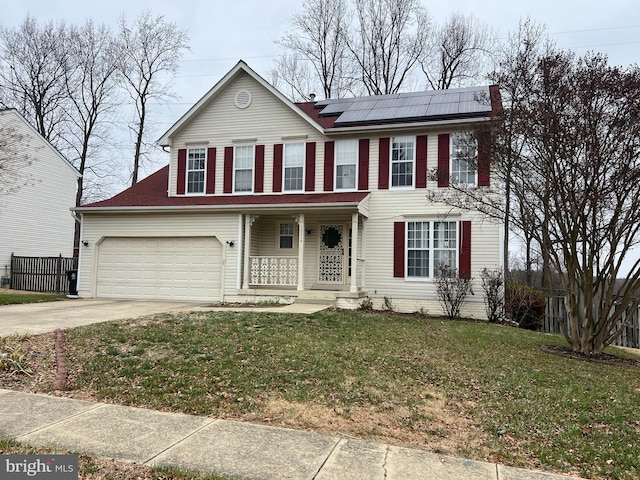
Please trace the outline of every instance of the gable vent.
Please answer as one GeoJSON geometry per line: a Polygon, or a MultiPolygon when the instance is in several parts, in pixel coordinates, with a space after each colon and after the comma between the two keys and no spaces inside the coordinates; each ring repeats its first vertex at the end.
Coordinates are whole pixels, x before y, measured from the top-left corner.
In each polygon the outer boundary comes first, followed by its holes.
{"type": "Polygon", "coordinates": [[[245,90],[240,90],[242,91],[237,92],[234,99],[235,106],[240,109],[244,109],[248,107],[251,103],[252,97],[249,91],[245,90]]]}

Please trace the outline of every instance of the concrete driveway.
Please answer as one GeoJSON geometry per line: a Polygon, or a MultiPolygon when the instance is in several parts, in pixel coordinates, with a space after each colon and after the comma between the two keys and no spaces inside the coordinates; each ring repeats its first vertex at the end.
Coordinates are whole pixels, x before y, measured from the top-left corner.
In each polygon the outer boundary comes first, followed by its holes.
{"type": "Polygon", "coordinates": [[[179,311],[202,310],[202,303],[188,302],[150,301],[95,299],[68,299],[62,301],[0,306],[0,337],[10,335],[14,333],[27,333],[36,334],[52,331],[58,328],[68,328],[106,321],[137,317],[164,312],[179,311]]]}

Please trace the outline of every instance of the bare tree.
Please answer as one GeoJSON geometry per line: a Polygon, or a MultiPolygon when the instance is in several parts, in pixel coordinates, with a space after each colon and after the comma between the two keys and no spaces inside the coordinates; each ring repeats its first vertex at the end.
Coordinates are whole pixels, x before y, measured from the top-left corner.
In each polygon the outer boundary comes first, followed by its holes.
{"type": "Polygon", "coordinates": [[[623,282],[615,282],[622,274],[622,267],[629,250],[640,242],[640,99],[640,69],[636,66],[625,69],[608,66],[606,57],[594,53],[578,59],[570,52],[557,50],[552,44],[537,50],[526,36],[526,41],[496,77],[509,96],[496,136],[495,148],[499,156],[492,169],[495,177],[509,184],[511,195],[516,207],[507,211],[501,197],[483,188],[470,189],[454,188],[440,198],[450,204],[479,210],[497,218],[508,218],[516,227],[526,230],[540,247],[544,262],[554,269],[562,291],[569,320],[565,330],[565,337],[574,350],[590,355],[599,354],[623,332],[625,323],[632,317],[628,313],[638,307],[640,287],[640,260],[635,261],[623,282]]]}
{"type": "Polygon", "coordinates": [[[155,16],[147,9],[139,15],[134,25],[130,26],[124,16],[119,19],[119,70],[125,81],[128,92],[135,103],[136,114],[132,129],[135,136],[135,142],[131,185],[137,184],[140,162],[144,154],[143,150],[146,134],[149,127],[149,101],[154,100],[163,100],[172,96],[170,86],[177,69],[184,50],[189,49],[187,33],[174,23],[167,22],[163,16],[155,16]],[[170,80],[163,80],[163,75],[168,76],[170,80]]]}
{"type": "Polygon", "coordinates": [[[459,13],[452,13],[446,22],[434,31],[435,44],[433,53],[425,58],[421,65],[429,86],[433,89],[446,89],[465,86],[476,82],[491,70],[491,61],[497,44],[495,35],[487,25],[483,24],[472,14],[466,15],[459,13]]]}
{"type": "MultiPolygon", "coordinates": [[[[100,190],[103,172],[100,168],[98,159],[100,155],[96,142],[100,142],[99,146],[103,150],[109,133],[110,117],[116,107],[115,97],[118,85],[116,79],[117,67],[114,37],[105,25],[96,25],[91,21],[87,21],[83,26],[69,28],[69,66],[66,81],[67,94],[72,106],[69,124],[69,133],[70,149],[73,153],[74,163],[82,175],[78,180],[78,186],[76,194],[76,206],[81,205],[85,199],[87,186],[90,190],[100,190]]],[[[75,225],[74,248],[78,248],[80,236],[79,224],[75,225]]]]}
{"type": "Polygon", "coordinates": [[[287,97],[296,102],[304,102],[311,100],[311,95],[315,93],[320,86],[315,75],[308,67],[308,62],[302,58],[299,54],[295,52],[291,54],[285,54],[276,60],[274,69],[271,72],[273,86],[286,95],[287,97]]]}
{"type": "Polygon", "coordinates": [[[28,167],[33,163],[33,156],[28,153],[33,151],[33,147],[30,147],[27,137],[21,133],[15,125],[12,125],[6,112],[0,112],[0,196],[14,193],[22,187],[29,184],[32,179],[28,167]]]}
{"type": "Polygon", "coordinates": [[[278,80],[287,84],[299,96],[301,90],[305,98],[311,91],[303,91],[308,75],[301,76],[307,69],[299,64],[304,60],[311,66],[321,89],[317,93],[323,94],[325,98],[340,97],[347,91],[350,74],[346,71],[349,66],[346,47],[346,36],[349,23],[346,0],[305,0],[301,10],[288,19],[292,30],[276,42],[295,54],[284,56],[277,61],[274,73],[278,80]]]}
{"type": "Polygon", "coordinates": [[[430,19],[418,0],[355,0],[357,26],[354,32],[348,37],[347,45],[353,57],[360,80],[368,94],[375,95],[397,93],[428,51],[428,37],[430,29],[430,19]]]}
{"type": "Polygon", "coordinates": [[[5,27],[0,28],[0,56],[2,64],[0,71],[0,78],[3,88],[1,101],[3,106],[16,109],[30,122],[43,137],[55,146],[60,147],[67,118],[67,92],[65,85],[68,51],[67,47],[68,29],[64,23],[39,25],[34,17],[28,15],[21,26],[15,30],[5,27]]]}

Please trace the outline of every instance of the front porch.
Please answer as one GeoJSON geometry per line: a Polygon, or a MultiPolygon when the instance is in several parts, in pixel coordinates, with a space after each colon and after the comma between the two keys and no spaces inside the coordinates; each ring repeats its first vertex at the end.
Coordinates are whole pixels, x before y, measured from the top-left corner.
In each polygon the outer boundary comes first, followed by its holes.
{"type": "Polygon", "coordinates": [[[269,299],[279,299],[287,303],[296,302],[338,304],[343,298],[352,301],[366,296],[365,281],[366,262],[363,255],[365,216],[358,212],[348,212],[340,211],[329,215],[317,212],[293,213],[286,212],[243,215],[243,227],[241,247],[242,263],[238,294],[247,301],[263,301],[269,299]]]}

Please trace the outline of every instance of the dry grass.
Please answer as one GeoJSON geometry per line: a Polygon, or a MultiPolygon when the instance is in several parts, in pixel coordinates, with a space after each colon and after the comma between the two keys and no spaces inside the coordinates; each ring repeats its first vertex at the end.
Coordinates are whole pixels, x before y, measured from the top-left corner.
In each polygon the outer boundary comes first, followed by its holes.
{"type": "MultiPolygon", "coordinates": [[[[640,466],[636,445],[640,444],[640,401],[640,377],[638,367],[605,365],[562,357],[541,351],[541,345],[562,345],[561,337],[478,323],[452,322],[398,315],[328,312],[312,316],[229,312],[159,315],[132,320],[91,325],[69,331],[69,395],[78,398],[304,429],[418,448],[436,452],[599,479],[637,479],[640,466]]],[[[54,371],[53,334],[19,339],[25,344],[34,372],[33,377],[0,374],[0,386],[27,391],[50,392],[54,371]]]]}

